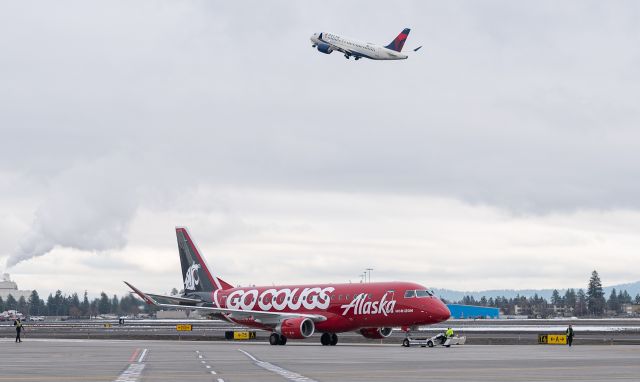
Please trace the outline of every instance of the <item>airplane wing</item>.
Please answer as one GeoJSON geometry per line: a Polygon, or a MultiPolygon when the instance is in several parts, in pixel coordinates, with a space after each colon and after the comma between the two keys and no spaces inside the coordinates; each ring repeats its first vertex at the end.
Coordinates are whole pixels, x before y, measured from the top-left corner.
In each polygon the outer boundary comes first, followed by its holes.
{"type": "Polygon", "coordinates": [[[303,317],[308,318],[315,322],[322,322],[328,318],[322,315],[295,313],[246,310],[235,309],[214,307],[167,304],[161,304],[156,301],[148,294],[141,291],[129,283],[124,281],[127,286],[128,286],[148,304],[164,308],[175,309],[187,309],[203,311],[216,314],[221,314],[227,318],[239,320],[252,318],[256,322],[266,325],[276,325],[284,319],[303,317]]]}
{"type": "Polygon", "coordinates": [[[199,299],[195,299],[175,296],[159,295],[158,294],[146,293],[150,297],[155,300],[165,300],[170,301],[173,303],[184,303],[193,304],[202,303],[203,301],[199,299]]]}

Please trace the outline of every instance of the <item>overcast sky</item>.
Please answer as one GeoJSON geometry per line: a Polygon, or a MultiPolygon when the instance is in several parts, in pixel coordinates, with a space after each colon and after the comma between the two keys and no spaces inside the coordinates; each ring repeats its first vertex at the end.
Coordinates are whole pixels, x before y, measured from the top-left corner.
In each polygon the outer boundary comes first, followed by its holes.
{"type": "Polygon", "coordinates": [[[150,291],[165,292],[181,285],[174,226],[187,225],[216,273],[233,284],[254,284],[357,281],[364,268],[373,267],[372,280],[411,280],[433,287],[457,289],[582,287],[593,269],[598,269],[605,285],[640,280],[640,210],[640,3],[633,1],[407,1],[399,2],[203,1],[0,1],[0,271],[6,268],[22,289],[125,293],[124,279],[150,291]],[[425,46],[406,61],[346,61],[338,52],[327,56],[311,48],[310,34],[325,31],[386,45],[405,27],[413,28],[404,49],[425,46]]]}

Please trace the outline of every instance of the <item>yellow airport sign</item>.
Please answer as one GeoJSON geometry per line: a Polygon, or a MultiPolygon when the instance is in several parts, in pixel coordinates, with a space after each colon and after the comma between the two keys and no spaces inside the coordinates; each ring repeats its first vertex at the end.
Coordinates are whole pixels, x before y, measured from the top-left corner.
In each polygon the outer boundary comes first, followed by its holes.
{"type": "Polygon", "coordinates": [[[538,337],[538,343],[541,344],[555,344],[566,345],[567,343],[567,336],[563,334],[540,334],[538,337]]]}
{"type": "Polygon", "coordinates": [[[192,331],[192,325],[190,324],[179,324],[177,325],[176,326],[176,330],[179,331],[192,331]]]}
{"type": "Polygon", "coordinates": [[[111,328],[112,326],[112,324],[110,323],[105,323],[103,324],[104,328],[111,328]]]}
{"type": "Polygon", "coordinates": [[[547,336],[547,343],[550,344],[559,344],[566,345],[567,343],[567,336],[565,335],[560,335],[552,334],[547,336]]]}
{"type": "Polygon", "coordinates": [[[244,340],[255,339],[256,335],[257,334],[253,331],[235,331],[234,334],[234,340],[244,340]]]}

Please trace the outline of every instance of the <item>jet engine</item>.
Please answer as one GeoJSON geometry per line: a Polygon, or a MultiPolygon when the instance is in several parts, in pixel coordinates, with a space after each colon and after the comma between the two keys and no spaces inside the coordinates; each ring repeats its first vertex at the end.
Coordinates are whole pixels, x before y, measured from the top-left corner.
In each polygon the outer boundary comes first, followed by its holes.
{"type": "Polygon", "coordinates": [[[364,328],[360,330],[360,334],[369,339],[381,339],[386,338],[390,336],[392,332],[392,328],[388,327],[384,328],[364,328]]]}
{"type": "Polygon", "coordinates": [[[326,54],[331,54],[333,50],[330,46],[330,45],[323,43],[319,43],[317,46],[318,51],[319,51],[326,54]]]}
{"type": "Polygon", "coordinates": [[[311,319],[302,317],[298,317],[284,320],[279,323],[275,329],[276,332],[288,338],[295,339],[302,339],[306,338],[310,336],[314,333],[315,329],[314,323],[311,319]]]}

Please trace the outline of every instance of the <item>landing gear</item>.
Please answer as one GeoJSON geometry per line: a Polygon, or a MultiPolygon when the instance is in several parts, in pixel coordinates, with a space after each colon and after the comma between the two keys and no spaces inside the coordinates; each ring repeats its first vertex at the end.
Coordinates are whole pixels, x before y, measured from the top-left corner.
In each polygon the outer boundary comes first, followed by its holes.
{"type": "Polygon", "coordinates": [[[323,333],[321,336],[321,344],[324,346],[335,346],[338,342],[338,336],[334,333],[323,333]]]}
{"type": "Polygon", "coordinates": [[[285,345],[287,341],[287,337],[280,335],[277,333],[272,333],[269,338],[269,341],[270,345],[285,345]]]}
{"type": "Polygon", "coordinates": [[[347,59],[351,58],[350,57],[350,55],[346,54],[344,54],[344,57],[347,59]]]}
{"type": "Polygon", "coordinates": [[[360,57],[355,57],[355,59],[356,61],[360,59],[360,57]]]}

